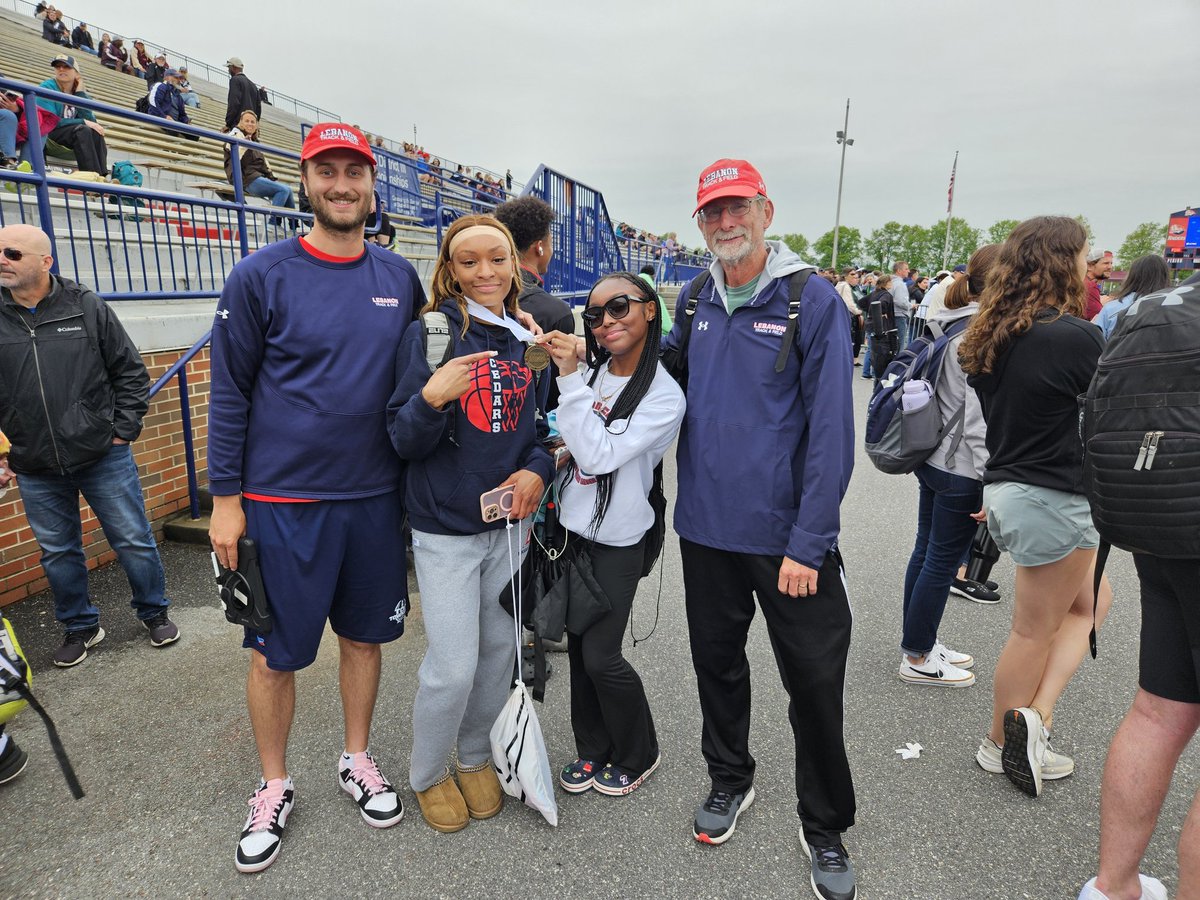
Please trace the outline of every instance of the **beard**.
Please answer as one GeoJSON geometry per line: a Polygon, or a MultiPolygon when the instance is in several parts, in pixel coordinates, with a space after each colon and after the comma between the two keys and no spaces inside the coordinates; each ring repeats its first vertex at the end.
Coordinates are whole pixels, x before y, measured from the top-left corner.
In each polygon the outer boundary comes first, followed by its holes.
{"type": "Polygon", "coordinates": [[[336,211],[328,197],[311,193],[309,200],[315,220],[326,230],[337,233],[350,234],[362,231],[369,217],[372,194],[365,195],[355,207],[345,211],[336,211]]]}
{"type": "Polygon", "coordinates": [[[713,235],[709,248],[721,263],[736,265],[749,257],[754,253],[756,248],[751,239],[751,231],[745,227],[739,227],[726,232],[717,231],[713,235]],[[740,236],[744,239],[741,243],[733,246],[723,246],[718,242],[723,238],[731,238],[740,236]]]}

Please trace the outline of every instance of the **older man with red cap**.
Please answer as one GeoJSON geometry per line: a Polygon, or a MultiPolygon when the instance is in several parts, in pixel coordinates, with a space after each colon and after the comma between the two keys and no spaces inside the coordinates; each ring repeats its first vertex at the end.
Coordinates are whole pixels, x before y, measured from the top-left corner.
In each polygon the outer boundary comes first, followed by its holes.
{"type": "Polygon", "coordinates": [[[401,466],[386,431],[386,407],[395,385],[395,358],[402,336],[426,300],[417,273],[408,260],[364,240],[364,225],[372,210],[375,159],[366,138],[354,126],[328,122],[312,127],[301,149],[301,178],[316,217],[310,233],[262,248],[234,267],[222,291],[213,328],[211,401],[209,411],[209,481],[214,503],[209,536],[219,564],[233,571],[248,561],[239,557],[239,538],[253,539],[272,624],[247,626],[243,645],[251,650],[246,697],[263,772],[236,850],[236,868],[243,872],[261,871],[275,860],[296,793],[284,758],[295,706],[294,672],[314,662],[327,621],[338,638],[346,742],[335,769],[339,786],[353,797],[366,824],[379,828],[397,824],[403,815],[402,803],[367,749],[380,672],[381,645],[401,636],[408,604],[402,532],[401,466]]]}
{"type": "Polygon", "coordinates": [[[687,413],[679,441],[675,527],[680,536],[690,641],[703,715],[702,747],[712,788],[695,815],[694,838],[706,844],[721,844],[733,835],[739,816],[753,803],[755,761],[749,750],[751,684],[745,647],[757,595],[790,705],[802,847],[811,860],[811,887],[823,900],[847,900],[856,896],[855,875],[841,836],[855,822],[854,790],[843,738],[843,690],[852,621],[838,545],[840,504],[848,485],[853,463],[852,376],[846,308],[832,285],[781,243],[763,238],[775,215],[762,175],[746,160],[720,159],[700,173],[695,216],[715,262],[681,291],[673,329],[665,344],[664,361],[679,375],[686,368],[687,413]]]}

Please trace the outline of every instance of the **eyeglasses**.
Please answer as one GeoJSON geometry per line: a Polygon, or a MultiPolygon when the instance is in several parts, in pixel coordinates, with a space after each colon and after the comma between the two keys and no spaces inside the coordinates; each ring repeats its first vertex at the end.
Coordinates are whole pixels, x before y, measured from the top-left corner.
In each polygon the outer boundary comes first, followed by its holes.
{"type": "Polygon", "coordinates": [[[719,221],[726,211],[735,219],[741,219],[749,213],[753,203],[762,198],[755,197],[753,198],[738,198],[724,204],[714,202],[703,207],[698,214],[701,221],[719,221]]]}
{"type": "Polygon", "coordinates": [[[25,254],[21,251],[14,248],[7,247],[0,251],[4,257],[13,262],[18,262],[22,260],[25,254]]]}
{"type": "Polygon", "coordinates": [[[602,325],[606,312],[613,320],[620,320],[627,316],[632,302],[646,303],[648,300],[627,295],[615,296],[602,305],[589,306],[581,312],[581,318],[585,326],[591,329],[596,329],[602,325]]]}

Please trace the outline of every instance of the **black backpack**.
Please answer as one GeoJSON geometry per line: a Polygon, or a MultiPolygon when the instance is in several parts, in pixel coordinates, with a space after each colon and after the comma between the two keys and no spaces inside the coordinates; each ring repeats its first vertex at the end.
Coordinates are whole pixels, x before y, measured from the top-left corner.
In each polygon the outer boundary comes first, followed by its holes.
{"type": "MultiPolygon", "coordinates": [[[[1122,315],[1098,363],[1097,370],[1081,403],[1080,432],[1084,450],[1083,477],[1094,524],[1101,538],[1094,583],[1098,586],[1110,545],[1129,551],[1167,558],[1200,558],[1200,286],[1184,286],[1138,298],[1122,315]]],[[[1095,655],[1094,629],[1091,654],[1095,655]]]]}
{"type": "MultiPolygon", "coordinates": [[[[692,280],[683,314],[682,331],[678,347],[663,351],[661,361],[667,371],[686,392],[688,376],[688,349],[694,317],[702,290],[712,281],[711,273],[706,269],[692,280]]],[[[782,374],[794,344],[799,340],[799,317],[802,294],[809,278],[815,270],[810,267],[790,274],[788,285],[788,323],[776,361],[775,371],[782,374]]]]}

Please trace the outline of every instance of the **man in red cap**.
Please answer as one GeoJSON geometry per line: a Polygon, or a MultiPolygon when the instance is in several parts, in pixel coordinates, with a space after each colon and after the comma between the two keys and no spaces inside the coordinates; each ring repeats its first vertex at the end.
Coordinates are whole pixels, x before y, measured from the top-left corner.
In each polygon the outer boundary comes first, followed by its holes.
{"type": "Polygon", "coordinates": [[[733,835],[739,815],[753,803],[755,760],[749,751],[750,675],[745,644],[758,597],[783,683],[790,696],[802,846],[811,861],[811,885],[822,900],[849,900],[856,896],[855,875],[841,837],[855,818],[854,790],[843,738],[843,690],[852,620],[838,547],[839,507],[850,478],[854,453],[848,311],[833,286],[780,242],[764,240],[775,211],[761,174],[746,160],[721,159],[702,171],[694,215],[715,262],[682,290],[664,356],[677,373],[686,366],[687,412],[679,441],[675,527],[680,536],[689,634],[703,717],[702,745],[712,789],[695,814],[694,835],[701,842],[720,845],[733,835]]]}
{"type": "Polygon", "coordinates": [[[296,793],[284,758],[295,705],[294,672],[313,663],[327,622],[338,637],[345,743],[336,767],[339,786],[353,797],[366,824],[381,828],[396,824],[404,814],[400,799],[368,751],[368,737],[380,674],[381,644],[400,637],[408,604],[402,525],[401,465],[386,431],[386,406],[395,385],[395,357],[402,336],[426,300],[415,268],[401,256],[364,241],[364,225],[372,209],[376,162],[366,138],[354,127],[335,122],[314,125],[301,148],[301,178],[316,218],[310,233],[262,248],[236,265],[222,291],[213,328],[211,399],[209,413],[209,481],[214,503],[209,536],[218,562],[231,570],[239,567],[239,538],[253,539],[271,618],[271,630],[246,627],[244,646],[252,649],[246,697],[263,772],[236,850],[237,870],[259,872],[275,860],[296,793]]]}

